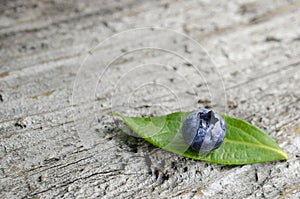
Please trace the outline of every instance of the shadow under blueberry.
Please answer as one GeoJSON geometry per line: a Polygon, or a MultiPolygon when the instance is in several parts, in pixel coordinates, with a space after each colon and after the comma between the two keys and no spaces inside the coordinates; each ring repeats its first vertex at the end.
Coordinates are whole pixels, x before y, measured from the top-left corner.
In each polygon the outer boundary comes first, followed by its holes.
{"type": "Polygon", "coordinates": [[[157,147],[155,147],[140,137],[130,130],[129,131],[125,125],[116,125],[109,128],[107,128],[104,132],[107,136],[106,135],[106,139],[111,140],[113,139],[116,143],[118,147],[129,152],[135,153],[144,152],[149,152],[155,149],[157,147]]]}

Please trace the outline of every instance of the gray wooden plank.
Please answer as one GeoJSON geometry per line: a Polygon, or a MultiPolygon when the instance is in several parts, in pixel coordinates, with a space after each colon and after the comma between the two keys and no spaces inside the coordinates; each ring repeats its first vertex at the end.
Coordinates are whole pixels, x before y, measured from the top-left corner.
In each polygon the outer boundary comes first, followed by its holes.
{"type": "Polygon", "coordinates": [[[24,197],[47,198],[59,197],[70,198],[207,198],[213,197],[226,198],[295,198],[299,197],[299,120],[299,78],[300,70],[299,49],[300,23],[299,1],[288,2],[282,1],[248,1],[238,2],[174,1],[148,2],[122,1],[118,2],[74,1],[67,2],[41,1],[6,1],[1,5],[0,30],[0,160],[0,196],[4,198],[20,198],[24,197]],[[183,61],[173,55],[155,50],[138,51],[124,55],[113,63],[104,78],[99,78],[105,68],[104,61],[114,54],[120,55],[137,47],[137,39],[130,34],[91,51],[97,44],[115,33],[141,26],[166,27],[186,34],[202,44],[215,62],[215,68],[210,68],[212,64],[203,51],[196,48],[186,40],[165,32],[145,33],[142,39],[145,43],[157,40],[159,45],[167,47],[192,60],[201,60],[200,70],[208,80],[218,79],[214,71],[220,72],[225,88],[226,98],[219,100],[225,104],[227,113],[245,119],[262,128],[287,151],[289,158],[287,162],[276,162],[234,167],[228,167],[191,160],[157,149],[144,141],[129,135],[129,129],[120,121],[107,116],[112,109],[133,115],[159,114],[179,110],[191,110],[197,107],[210,106],[217,108],[208,92],[218,92],[221,82],[208,81],[211,90],[207,90],[204,79],[183,61]],[[137,66],[149,63],[166,64],[166,66],[149,65],[138,70],[132,70],[137,66]],[[88,61],[79,68],[85,57],[89,54],[96,59],[88,61]],[[147,82],[146,89],[138,89],[142,81],[147,82]],[[149,86],[154,81],[161,83],[163,87],[149,86]],[[91,143],[86,143],[82,136],[92,139],[91,143]],[[75,86],[80,78],[82,85],[75,86]],[[189,87],[186,78],[193,86],[189,87]]]}

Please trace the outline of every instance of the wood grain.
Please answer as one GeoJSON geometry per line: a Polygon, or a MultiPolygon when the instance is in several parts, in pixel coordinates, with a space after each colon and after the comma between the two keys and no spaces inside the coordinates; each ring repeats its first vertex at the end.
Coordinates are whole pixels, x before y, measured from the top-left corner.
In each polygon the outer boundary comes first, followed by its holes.
{"type": "Polygon", "coordinates": [[[53,1],[18,0],[2,2],[0,8],[0,189],[0,198],[217,198],[300,198],[299,124],[300,86],[300,1],[245,1],[237,2],[179,1],[139,2],[130,0],[116,1],[53,1]],[[265,130],[289,155],[288,161],[232,167],[210,164],[183,158],[156,148],[133,135],[120,120],[108,115],[113,110],[132,115],[157,115],[179,110],[189,111],[198,107],[210,107],[247,120],[265,130]],[[151,27],[138,36],[139,29],[129,34],[122,32],[142,27],[151,27]],[[199,43],[203,48],[195,46],[188,37],[199,43]],[[161,27],[165,31],[159,31],[153,27],[161,27]],[[162,47],[152,49],[144,47],[162,47]]]}

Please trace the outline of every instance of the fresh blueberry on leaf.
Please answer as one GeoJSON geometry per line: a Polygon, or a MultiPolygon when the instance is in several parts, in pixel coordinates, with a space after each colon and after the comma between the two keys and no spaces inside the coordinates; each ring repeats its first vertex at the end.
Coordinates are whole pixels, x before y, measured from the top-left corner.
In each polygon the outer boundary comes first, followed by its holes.
{"type": "Polygon", "coordinates": [[[284,150],[266,133],[257,127],[241,119],[222,114],[221,117],[214,112],[206,109],[202,109],[192,112],[176,112],[165,115],[145,118],[146,117],[131,117],[112,112],[112,116],[118,116],[136,133],[144,139],[155,146],[188,158],[225,165],[239,165],[250,164],[280,160],[287,160],[288,157],[284,150]],[[211,152],[209,152],[214,149],[218,149],[211,152]]]}
{"type": "Polygon", "coordinates": [[[185,141],[191,148],[197,151],[202,152],[209,152],[220,147],[224,140],[226,132],[226,125],[224,119],[212,110],[204,109],[200,109],[190,114],[183,123],[182,128],[182,134],[185,141]]]}

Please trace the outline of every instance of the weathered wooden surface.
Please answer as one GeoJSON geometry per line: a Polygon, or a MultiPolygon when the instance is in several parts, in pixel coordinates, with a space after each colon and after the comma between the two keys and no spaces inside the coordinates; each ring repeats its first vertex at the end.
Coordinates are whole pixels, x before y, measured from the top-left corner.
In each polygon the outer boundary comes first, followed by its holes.
{"type": "Polygon", "coordinates": [[[300,198],[300,119],[299,115],[300,93],[300,1],[223,1],[219,2],[203,1],[163,1],[157,2],[127,1],[52,1],[18,0],[20,1],[1,1],[0,35],[0,198],[52,198],[56,197],[73,198],[212,198],[300,198]],[[267,131],[288,154],[290,160],[244,166],[228,167],[190,160],[155,148],[142,140],[128,134],[128,129],[118,120],[107,116],[111,109],[133,115],[148,114],[160,114],[178,110],[190,110],[204,106],[209,106],[247,120],[267,131]],[[215,63],[215,67],[201,48],[194,48],[190,41],[175,33],[154,29],[135,35],[139,30],[112,39],[104,45],[96,46],[100,42],[116,33],[137,27],[164,27],[186,34],[202,44],[215,63]],[[194,68],[171,53],[156,49],[132,50],[148,46],[174,50],[180,55],[200,63],[199,69],[203,76],[199,75],[194,68]],[[103,73],[108,61],[112,61],[113,55],[121,56],[103,73]],[[220,77],[224,80],[224,91],[220,77]]]}

